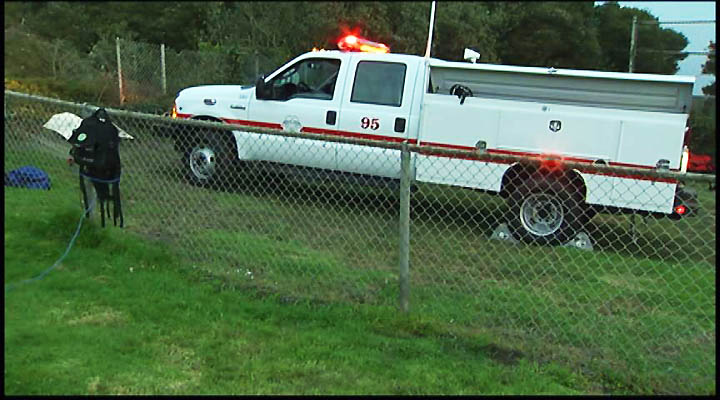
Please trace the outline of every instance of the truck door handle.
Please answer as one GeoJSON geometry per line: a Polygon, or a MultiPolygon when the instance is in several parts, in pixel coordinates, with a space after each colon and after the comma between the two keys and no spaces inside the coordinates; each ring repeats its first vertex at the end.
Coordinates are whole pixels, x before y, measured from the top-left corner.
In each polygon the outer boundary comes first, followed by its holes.
{"type": "Polygon", "coordinates": [[[236,104],[231,104],[230,107],[232,109],[236,109],[245,110],[246,108],[245,106],[236,104]]]}
{"type": "Polygon", "coordinates": [[[336,121],[337,113],[336,111],[327,111],[326,118],[326,124],[331,125],[335,125],[336,121]]]}
{"type": "Polygon", "coordinates": [[[394,130],[396,132],[400,133],[404,132],[406,120],[403,118],[402,118],[399,117],[395,119],[394,130]]]}

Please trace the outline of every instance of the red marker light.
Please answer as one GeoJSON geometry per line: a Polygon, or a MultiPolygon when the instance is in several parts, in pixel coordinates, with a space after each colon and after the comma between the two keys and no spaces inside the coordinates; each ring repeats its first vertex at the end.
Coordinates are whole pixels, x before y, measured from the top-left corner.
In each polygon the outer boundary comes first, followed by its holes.
{"type": "Polygon", "coordinates": [[[543,157],[540,161],[540,169],[548,171],[558,171],[563,169],[563,157],[558,155],[550,154],[543,154],[542,157],[543,157]]]}
{"type": "Polygon", "coordinates": [[[687,209],[684,205],[679,205],[674,208],[675,212],[679,215],[683,215],[686,213],[687,209]]]}
{"type": "Polygon", "coordinates": [[[389,53],[389,47],[382,43],[374,42],[352,35],[348,35],[338,40],[338,48],[343,51],[369,52],[374,53],[389,53]]]}

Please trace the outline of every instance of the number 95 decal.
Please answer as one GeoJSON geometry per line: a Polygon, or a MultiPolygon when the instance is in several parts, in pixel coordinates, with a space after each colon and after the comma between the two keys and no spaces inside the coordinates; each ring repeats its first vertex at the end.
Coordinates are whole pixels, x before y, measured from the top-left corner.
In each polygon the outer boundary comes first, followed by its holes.
{"type": "Polygon", "coordinates": [[[379,120],[380,119],[376,118],[363,117],[361,120],[361,128],[366,129],[370,128],[368,129],[377,130],[379,127],[379,120]]]}

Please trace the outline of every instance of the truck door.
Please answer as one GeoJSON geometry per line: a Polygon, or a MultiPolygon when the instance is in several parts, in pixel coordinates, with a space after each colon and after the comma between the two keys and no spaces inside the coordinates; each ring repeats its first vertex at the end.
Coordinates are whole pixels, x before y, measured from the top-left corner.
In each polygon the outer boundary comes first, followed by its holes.
{"type": "MultiPolygon", "coordinates": [[[[249,108],[250,125],[298,131],[304,131],[322,129],[337,129],[338,117],[340,109],[340,92],[343,88],[336,88],[336,83],[340,72],[341,60],[329,57],[314,57],[300,60],[287,68],[265,84],[264,99],[252,98],[249,108]]],[[[258,146],[253,152],[259,158],[264,160],[323,168],[335,168],[336,162],[335,147],[333,143],[268,135],[262,135],[260,139],[253,144],[258,146]]]]}
{"type": "MultiPolygon", "coordinates": [[[[342,135],[384,141],[401,142],[406,139],[409,131],[409,119],[412,100],[411,92],[415,77],[406,63],[384,61],[381,55],[376,59],[355,57],[350,60],[348,72],[348,83],[343,94],[339,128],[342,135]]],[[[337,144],[338,169],[350,172],[397,178],[400,174],[400,151],[354,145],[337,144]]]]}

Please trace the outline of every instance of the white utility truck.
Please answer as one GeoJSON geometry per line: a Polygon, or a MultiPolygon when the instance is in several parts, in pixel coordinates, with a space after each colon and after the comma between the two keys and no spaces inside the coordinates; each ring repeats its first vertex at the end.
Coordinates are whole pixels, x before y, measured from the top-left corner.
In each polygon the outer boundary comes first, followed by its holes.
{"type": "MultiPolygon", "coordinates": [[[[479,150],[494,154],[540,156],[551,155],[574,162],[685,172],[688,159],[684,136],[691,103],[694,77],[512,66],[450,61],[412,55],[390,54],[385,46],[348,35],[338,45],[346,51],[312,51],[295,58],[253,86],[221,85],[190,87],[179,92],[173,107],[173,117],[217,121],[239,126],[237,130],[177,138],[184,153],[183,159],[190,178],[201,184],[215,180],[225,160],[266,161],[396,179],[401,175],[400,151],[356,145],[248,132],[241,127],[264,127],[334,136],[396,142],[452,149],[479,150]]],[[[416,181],[478,189],[506,197],[510,203],[509,226],[513,234],[522,239],[543,242],[567,241],[594,212],[629,212],[677,218],[691,214],[696,202],[677,180],[618,173],[603,173],[575,168],[549,172],[517,162],[493,162],[413,152],[411,160],[412,177],[416,181]]]]}

